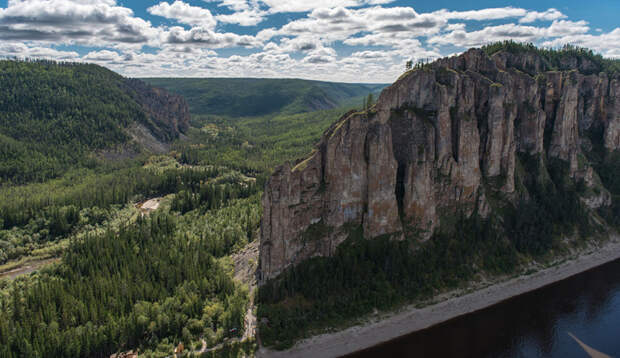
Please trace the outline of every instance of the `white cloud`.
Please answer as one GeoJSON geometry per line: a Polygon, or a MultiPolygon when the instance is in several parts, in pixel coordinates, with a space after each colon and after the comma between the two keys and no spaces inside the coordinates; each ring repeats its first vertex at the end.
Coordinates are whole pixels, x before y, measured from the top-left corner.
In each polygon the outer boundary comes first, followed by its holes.
{"type": "Polygon", "coordinates": [[[235,12],[231,14],[217,15],[217,20],[224,23],[229,23],[238,24],[242,26],[254,26],[260,23],[264,20],[267,13],[262,11],[250,10],[243,10],[245,11],[235,12]]]}
{"type": "Polygon", "coordinates": [[[589,28],[587,25],[587,22],[582,20],[577,22],[565,20],[557,20],[552,23],[547,30],[545,34],[548,37],[556,37],[569,35],[582,34],[588,32],[589,28]]]}
{"type": "Polygon", "coordinates": [[[566,15],[565,15],[556,9],[551,8],[543,12],[532,11],[528,12],[525,16],[518,20],[521,23],[527,23],[537,21],[549,21],[566,18],[566,15]]]}
{"type": "Polygon", "coordinates": [[[563,36],[555,39],[543,42],[541,45],[551,47],[559,47],[568,44],[584,47],[586,47],[602,54],[607,57],[614,58],[620,58],[620,27],[606,33],[602,33],[597,35],[585,34],[575,34],[563,36]]]}
{"type": "Polygon", "coordinates": [[[87,54],[83,57],[84,60],[90,62],[122,62],[125,58],[115,51],[103,50],[100,51],[92,51],[87,54]]]}
{"type": "Polygon", "coordinates": [[[374,5],[387,4],[392,2],[395,0],[311,0],[313,1],[305,0],[261,0],[269,9],[270,13],[291,12],[307,12],[322,8],[349,7],[359,7],[365,5],[374,5]]]}
{"type": "Polygon", "coordinates": [[[251,4],[248,0],[203,0],[204,2],[211,3],[219,3],[218,6],[226,7],[232,10],[237,11],[246,11],[251,9],[254,5],[259,6],[253,0],[251,4]]]}
{"type": "Polygon", "coordinates": [[[47,47],[43,47],[35,46],[31,47],[21,43],[14,43],[4,42],[0,44],[0,56],[5,57],[30,58],[40,58],[62,60],[71,60],[73,61],[79,59],[79,54],[74,51],[62,51],[47,47]]]}
{"type": "Polygon", "coordinates": [[[242,26],[254,26],[262,22],[268,14],[268,12],[261,9],[258,1],[254,0],[249,1],[243,0],[203,0],[206,2],[219,3],[218,6],[228,8],[233,11],[231,14],[221,14],[216,16],[217,20],[224,23],[231,23],[238,24],[242,26]]]}
{"type": "Polygon", "coordinates": [[[524,42],[537,42],[546,38],[565,36],[571,34],[583,34],[589,30],[586,21],[579,21],[575,22],[564,20],[556,20],[548,27],[544,27],[526,26],[512,23],[486,27],[480,30],[468,32],[463,28],[459,28],[447,33],[445,33],[429,38],[428,42],[432,44],[443,45],[454,45],[465,48],[470,47],[475,47],[494,42],[508,40],[514,40],[524,42]]]}
{"type": "Polygon", "coordinates": [[[135,16],[132,10],[118,5],[112,0],[99,1],[91,0],[10,0],[6,8],[0,8],[0,40],[12,42],[32,42],[52,44],[84,45],[91,47],[110,47],[125,51],[130,50],[139,50],[145,45],[160,47],[170,44],[191,44],[195,46],[216,48],[231,47],[253,47],[263,45],[252,36],[216,32],[215,27],[217,22],[209,10],[187,4],[181,1],[170,3],[162,2],[147,9],[152,14],[165,17],[193,27],[188,30],[179,26],[168,27],[161,26],[155,27],[150,22],[135,16]]]}
{"type": "Polygon", "coordinates": [[[170,28],[164,35],[164,42],[170,44],[190,44],[205,47],[215,48],[232,47],[261,47],[262,43],[251,36],[244,35],[240,35],[233,33],[218,33],[208,28],[196,27],[187,30],[182,27],[175,27],[170,28]]]}
{"type": "Polygon", "coordinates": [[[149,7],[147,10],[150,14],[165,17],[165,18],[172,19],[184,24],[194,25],[198,25],[204,28],[214,29],[217,23],[216,19],[214,18],[209,10],[199,7],[190,5],[182,1],[178,0],[171,4],[164,2],[160,2],[159,4],[149,7]]]}
{"type": "Polygon", "coordinates": [[[502,8],[491,8],[478,10],[464,11],[454,11],[440,10],[434,13],[446,19],[452,19],[475,20],[480,21],[501,19],[526,16],[528,12],[524,9],[511,7],[506,7],[502,8]]]}
{"type": "Polygon", "coordinates": [[[145,43],[157,37],[159,31],[152,27],[150,23],[140,18],[134,17],[132,9],[116,6],[114,1],[108,1],[47,0],[10,0],[7,8],[0,8],[0,39],[18,41],[39,41],[55,43],[74,43],[88,45],[145,43]]]}

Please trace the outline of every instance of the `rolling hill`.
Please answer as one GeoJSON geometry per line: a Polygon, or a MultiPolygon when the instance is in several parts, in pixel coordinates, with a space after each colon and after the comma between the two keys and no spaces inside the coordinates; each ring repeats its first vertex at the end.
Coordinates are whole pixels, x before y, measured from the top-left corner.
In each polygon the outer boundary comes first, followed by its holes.
{"type": "Polygon", "coordinates": [[[153,152],[162,151],[166,143],[178,137],[188,127],[189,115],[185,101],[179,95],[172,95],[163,90],[154,88],[138,80],[127,79],[105,68],[90,64],[62,63],[47,61],[19,61],[5,60],[0,62],[0,180],[16,182],[40,181],[61,174],[69,168],[80,164],[84,165],[93,159],[89,154],[96,152],[103,155],[114,152],[136,153],[144,149],[153,152]]]}
{"type": "Polygon", "coordinates": [[[142,80],[154,86],[161,87],[185,97],[188,102],[192,114],[207,114],[234,117],[240,117],[261,116],[271,114],[294,114],[319,110],[331,109],[342,105],[346,102],[357,97],[361,103],[361,98],[371,93],[377,93],[384,88],[386,84],[358,84],[323,82],[298,79],[264,79],[242,78],[144,78],[142,80]]]}

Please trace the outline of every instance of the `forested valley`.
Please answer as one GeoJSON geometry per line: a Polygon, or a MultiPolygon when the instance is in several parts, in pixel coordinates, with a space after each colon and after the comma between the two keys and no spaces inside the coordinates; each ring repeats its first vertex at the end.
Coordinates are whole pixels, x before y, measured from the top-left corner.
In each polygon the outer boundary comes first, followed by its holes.
{"type": "MultiPolygon", "coordinates": [[[[308,153],[326,127],[365,96],[366,88],[358,85],[354,91],[328,103],[329,108],[317,111],[303,105],[315,88],[302,84],[293,110],[283,110],[279,102],[268,103],[265,113],[239,117],[238,113],[194,113],[183,138],[173,131],[161,135],[175,138],[167,153],[153,153],[141,146],[126,129],[139,123],[150,129],[157,126],[142,109],[123,78],[99,66],[43,61],[1,61],[0,160],[0,311],[0,357],[107,357],[115,352],[138,351],[141,356],[168,357],[181,345],[183,354],[226,356],[251,353],[256,347],[253,338],[244,337],[245,317],[255,293],[247,280],[236,279],[234,258],[250,244],[257,245],[261,212],[260,197],[264,182],[274,166],[285,160],[294,160],[308,153]],[[160,204],[155,210],[142,208],[151,198],[160,204]],[[43,265],[32,273],[20,274],[20,270],[43,265]],[[129,154],[108,157],[109,151],[129,154]]],[[[262,87],[248,89],[247,96],[260,96],[262,87]]],[[[167,126],[158,126],[153,133],[169,130],[167,126]]],[[[301,85],[286,82],[290,89],[301,85]]],[[[201,108],[201,102],[191,102],[194,107],[201,108]]],[[[256,258],[245,264],[256,266],[256,258]]]]}

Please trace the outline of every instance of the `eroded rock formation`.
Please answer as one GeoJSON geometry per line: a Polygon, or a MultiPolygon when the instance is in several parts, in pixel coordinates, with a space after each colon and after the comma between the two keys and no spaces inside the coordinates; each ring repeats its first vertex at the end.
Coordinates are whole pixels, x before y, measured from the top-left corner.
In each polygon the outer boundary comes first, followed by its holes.
{"type": "MultiPolygon", "coordinates": [[[[263,213],[260,249],[260,270],[263,280],[275,277],[287,267],[310,257],[331,255],[347,235],[348,228],[362,226],[366,239],[388,234],[400,235],[407,230],[417,229],[427,238],[441,224],[442,216],[456,209],[485,216],[489,211],[488,195],[496,191],[507,197],[516,196],[519,154],[538,159],[543,168],[549,160],[558,159],[569,163],[569,176],[583,180],[587,186],[601,185],[582,152],[601,145],[608,151],[620,149],[620,76],[599,72],[597,65],[582,58],[566,58],[559,71],[551,71],[543,59],[534,52],[517,55],[504,51],[489,56],[479,49],[472,49],[459,56],[442,59],[406,74],[382,92],[373,110],[348,113],[326,131],[316,149],[308,158],[292,167],[288,164],[279,167],[266,185],[262,201],[263,213]]],[[[609,204],[609,193],[601,187],[596,197],[583,199],[590,208],[609,204]]]]}

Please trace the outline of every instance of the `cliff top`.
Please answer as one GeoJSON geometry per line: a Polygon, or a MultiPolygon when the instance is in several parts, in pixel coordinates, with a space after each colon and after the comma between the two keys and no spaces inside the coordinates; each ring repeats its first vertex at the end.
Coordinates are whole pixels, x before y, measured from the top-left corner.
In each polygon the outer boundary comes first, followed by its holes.
{"type": "Polygon", "coordinates": [[[570,45],[566,45],[559,49],[553,49],[539,48],[530,43],[519,43],[512,41],[505,41],[491,44],[482,47],[481,50],[490,56],[500,52],[506,52],[515,55],[533,54],[538,56],[543,62],[545,66],[543,70],[547,71],[552,70],[565,70],[578,69],[585,74],[591,71],[613,73],[620,73],[620,59],[611,59],[605,58],[589,49],[570,45]],[[587,64],[591,65],[587,67],[582,67],[581,64],[587,64]]]}

